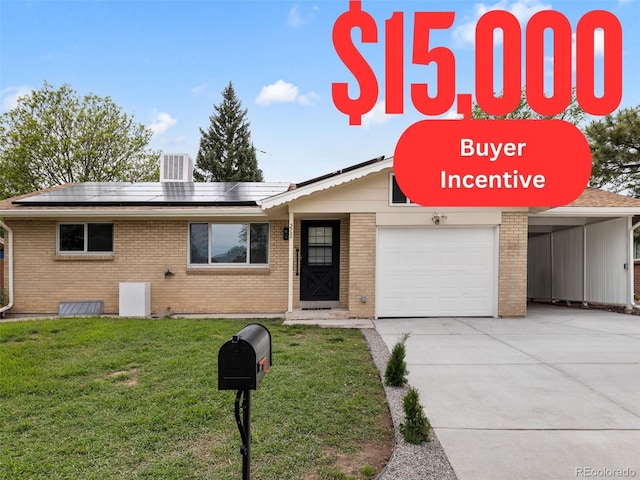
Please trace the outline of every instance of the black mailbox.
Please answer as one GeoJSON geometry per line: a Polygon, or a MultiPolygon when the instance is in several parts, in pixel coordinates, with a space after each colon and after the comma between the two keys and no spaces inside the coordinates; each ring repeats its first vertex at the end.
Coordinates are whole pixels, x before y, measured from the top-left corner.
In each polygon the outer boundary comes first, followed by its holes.
{"type": "Polygon", "coordinates": [[[218,356],[218,390],[256,390],[272,363],[271,342],[271,336],[269,330],[261,324],[249,324],[235,335],[220,348],[218,356]]]}

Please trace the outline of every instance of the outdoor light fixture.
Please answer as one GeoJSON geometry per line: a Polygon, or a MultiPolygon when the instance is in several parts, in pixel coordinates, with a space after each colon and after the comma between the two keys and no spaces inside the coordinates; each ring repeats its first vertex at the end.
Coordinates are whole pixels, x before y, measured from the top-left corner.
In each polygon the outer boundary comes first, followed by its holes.
{"type": "Polygon", "coordinates": [[[175,276],[175,274],[172,270],[170,266],[164,273],[164,276],[165,278],[175,276]]]}
{"type": "Polygon", "coordinates": [[[288,227],[284,227],[283,230],[283,240],[289,240],[289,229],[288,227]]]}
{"type": "Polygon", "coordinates": [[[440,224],[445,222],[447,218],[447,216],[436,212],[433,216],[432,219],[435,225],[440,225],[440,224]]]}

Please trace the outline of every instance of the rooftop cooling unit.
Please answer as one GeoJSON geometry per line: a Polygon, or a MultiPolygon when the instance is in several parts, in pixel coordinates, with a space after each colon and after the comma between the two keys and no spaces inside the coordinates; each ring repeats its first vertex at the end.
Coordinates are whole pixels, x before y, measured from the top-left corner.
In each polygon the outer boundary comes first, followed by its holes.
{"type": "Polygon", "coordinates": [[[188,154],[163,154],[161,158],[160,171],[160,182],[193,182],[193,162],[191,158],[188,154]]]}

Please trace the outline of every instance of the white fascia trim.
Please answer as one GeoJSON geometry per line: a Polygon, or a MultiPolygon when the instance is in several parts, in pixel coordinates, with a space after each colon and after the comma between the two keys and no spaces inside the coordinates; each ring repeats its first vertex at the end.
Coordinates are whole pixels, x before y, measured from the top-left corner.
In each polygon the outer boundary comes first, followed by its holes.
{"type": "Polygon", "coordinates": [[[182,218],[186,217],[193,218],[207,218],[215,216],[242,217],[266,217],[265,212],[260,207],[240,208],[222,208],[212,207],[209,209],[202,207],[195,209],[163,209],[153,210],[149,209],[141,210],[128,210],[127,207],[120,207],[112,209],[107,209],[93,210],[89,208],[85,209],[77,209],[77,207],[68,209],[66,208],[39,210],[32,209],[19,211],[13,210],[0,211],[0,217],[9,218],[60,218],[81,217],[130,218],[141,218],[145,217],[162,218],[182,218]]]}
{"type": "Polygon", "coordinates": [[[640,208],[634,207],[558,207],[539,213],[531,213],[529,217],[555,217],[559,216],[563,217],[580,216],[603,217],[640,215],[640,208]]]}
{"type": "Polygon", "coordinates": [[[301,197],[305,196],[343,184],[368,175],[374,173],[380,172],[393,166],[393,158],[389,158],[363,167],[359,169],[341,174],[289,191],[278,194],[258,202],[264,211],[295,200],[301,197]]]}

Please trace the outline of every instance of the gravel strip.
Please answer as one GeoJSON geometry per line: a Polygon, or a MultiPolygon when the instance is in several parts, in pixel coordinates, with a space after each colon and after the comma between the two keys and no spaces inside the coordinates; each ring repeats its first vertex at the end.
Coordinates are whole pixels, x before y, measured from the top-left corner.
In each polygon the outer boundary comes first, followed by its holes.
{"type": "MultiPolygon", "coordinates": [[[[429,441],[422,445],[407,444],[399,431],[399,426],[404,420],[403,399],[410,386],[400,388],[384,386],[387,400],[395,428],[395,448],[391,458],[383,471],[377,476],[375,480],[458,480],[434,431],[430,430],[429,441]]],[[[361,330],[367,341],[374,361],[384,382],[384,374],[390,353],[385,343],[375,329],[363,329],[361,330]]]]}

